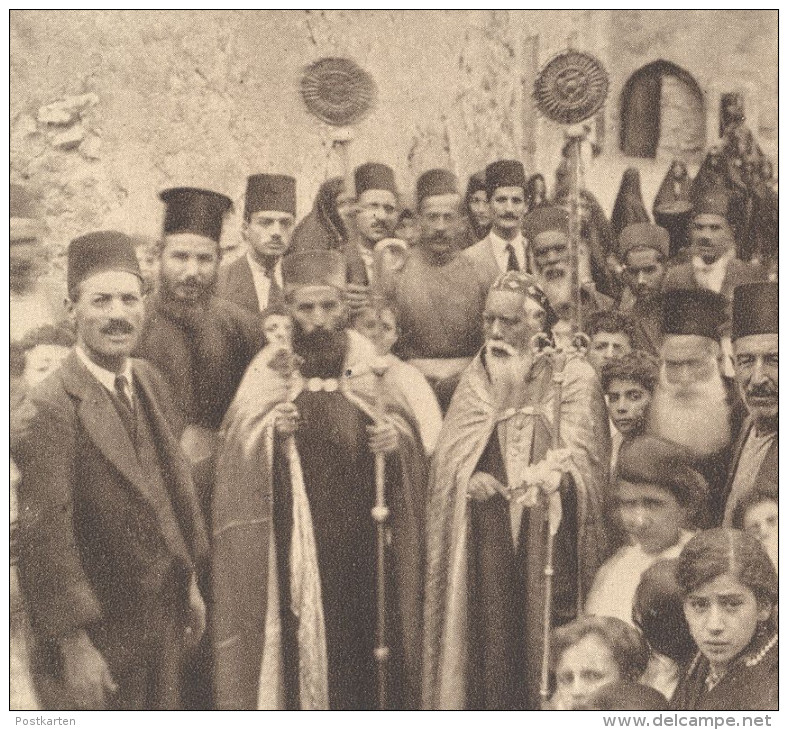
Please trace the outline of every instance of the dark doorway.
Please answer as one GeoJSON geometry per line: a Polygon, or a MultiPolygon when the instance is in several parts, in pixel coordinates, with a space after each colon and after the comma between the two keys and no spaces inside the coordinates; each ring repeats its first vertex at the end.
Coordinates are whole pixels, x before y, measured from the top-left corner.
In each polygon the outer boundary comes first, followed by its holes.
{"type": "Polygon", "coordinates": [[[627,156],[646,158],[655,158],[659,149],[681,156],[701,151],[705,145],[705,126],[703,95],[697,83],[689,73],[671,62],[659,60],[642,67],[629,78],[624,87],[621,99],[620,147],[627,156]]]}

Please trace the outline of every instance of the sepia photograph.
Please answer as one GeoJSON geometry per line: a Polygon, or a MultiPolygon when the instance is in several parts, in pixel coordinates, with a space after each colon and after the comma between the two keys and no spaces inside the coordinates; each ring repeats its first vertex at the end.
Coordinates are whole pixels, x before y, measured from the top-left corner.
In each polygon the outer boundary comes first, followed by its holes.
{"type": "Polygon", "coordinates": [[[525,710],[536,728],[573,720],[532,711],[596,711],[584,720],[603,728],[640,714],[665,727],[712,715],[770,726],[778,716],[778,228],[778,11],[765,9],[556,9],[212,9],[9,9],[9,723],[18,726],[101,711],[174,711],[525,710]]]}

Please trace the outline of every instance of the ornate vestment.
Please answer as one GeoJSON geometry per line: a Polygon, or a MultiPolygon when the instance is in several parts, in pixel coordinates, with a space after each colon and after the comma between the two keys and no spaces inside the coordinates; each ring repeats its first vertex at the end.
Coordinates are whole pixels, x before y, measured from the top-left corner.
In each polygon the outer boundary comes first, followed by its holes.
{"type": "MultiPolygon", "coordinates": [[[[547,357],[538,357],[526,379],[525,399],[519,404],[496,404],[482,356],[478,355],[463,375],[455,393],[433,458],[429,488],[426,534],[425,639],[423,674],[423,708],[428,709],[467,709],[472,674],[469,619],[470,565],[481,536],[474,533],[474,505],[490,503],[499,497],[471,505],[466,498],[469,483],[489,445],[497,442],[503,462],[503,484],[509,488],[521,486],[523,472],[540,461],[554,445],[551,434],[558,418],[558,447],[569,451],[565,467],[571,492],[574,518],[566,517],[564,527],[575,542],[576,570],[572,578],[557,573],[553,583],[562,591],[568,578],[579,605],[587,593],[595,573],[609,552],[604,522],[610,441],[606,411],[599,386],[591,367],[579,357],[570,357],[562,369],[547,357]]],[[[527,542],[527,549],[536,551],[521,557],[527,563],[528,605],[516,608],[527,616],[525,661],[531,665],[516,668],[529,675],[526,682],[532,696],[534,680],[538,681],[541,644],[540,618],[543,610],[543,578],[538,577],[544,566],[544,544],[538,530],[546,522],[541,501],[531,507],[511,503],[509,509],[513,539],[527,542]],[[524,538],[522,527],[528,519],[535,528],[524,538]]]]}
{"type": "MultiPolygon", "coordinates": [[[[274,434],[274,405],[314,391],[320,383],[305,382],[297,372],[288,378],[270,367],[271,352],[266,347],[252,363],[227,414],[221,432],[213,504],[213,577],[216,698],[218,709],[282,709],[292,704],[294,683],[298,708],[329,709],[332,684],[343,680],[331,674],[330,599],[337,591],[320,572],[320,565],[335,570],[342,556],[326,555],[331,546],[319,544],[327,520],[337,520],[336,512],[353,511],[375,531],[367,504],[346,504],[338,496],[330,516],[332,494],[345,494],[347,485],[309,484],[305,476],[317,458],[335,462],[343,458],[310,443],[274,434]],[[281,548],[281,494],[287,493],[287,555],[275,555],[281,548]],[[287,606],[280,606],[280,599],[287,594],[287,606]]],[[[389,641],[399,650],[390,663],[403,679],[402,694],[405,707],[416,707],[420,686],[422,525],[426,476],[425,458],[415,423],[405,399],[386,374],[383,378],[384,407],[399,433],[399,450],[387,456],[387,497],[390,515],[389,583],[397,617],[396,632],[389,630],[389,641]],[[389,480],[389,465],[397,475],[389,480]]],[[[342,401],[347,412],[370,423],[375,414],[377,386],[369,365],[375,354],[369,341],[348,330],[348,352],[336,389],[323,382],[325,393],[312,393],[325,403],[342,401]]],[[[357,492],[374,502],[374,481],[370,478],[357,492]]],[[[343,424],[311,423],[309,428],[336,432],[343,424]]],[[[346,598],[353,602],[362,586],[349,586],[346,598]]],[[[361,554],[351,564],[368,559],[361,554]]],[[[368,619],[359,615],[359,626],[368,619]]],[[[347,564],[347,573],[357,567],[347,564]]]]}

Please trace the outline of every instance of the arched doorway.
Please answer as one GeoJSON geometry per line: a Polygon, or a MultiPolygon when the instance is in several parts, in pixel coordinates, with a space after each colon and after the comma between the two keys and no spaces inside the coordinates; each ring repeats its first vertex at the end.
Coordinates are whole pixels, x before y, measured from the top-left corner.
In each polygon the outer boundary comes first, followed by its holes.
{"type": "Polygon", "coordinates": [[[695,79],[685,70],[668,61],[659,60],[642,67],[631,76],[623,87],[621,101],[620,146],[625,155],[637,157],[655,158],[659,155],[689,158],[701,153],[705,146],[705,118],[703,94],[695,79]]]}

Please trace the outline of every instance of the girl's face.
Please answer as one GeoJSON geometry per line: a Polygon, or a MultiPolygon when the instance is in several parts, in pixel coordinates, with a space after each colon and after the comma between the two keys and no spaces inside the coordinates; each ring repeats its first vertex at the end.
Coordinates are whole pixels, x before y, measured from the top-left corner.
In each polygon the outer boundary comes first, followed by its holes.
{"type": "Polygon", "coordinates": [[[700,650],[709,661],[713,670],[718,673],[723,673],[731,662],[743,652],[752,640],[759,622],[768,620],[772,606],[759,604],[753,592],[731,574],[722,574],[689,594],[684,601],[684,611],[692,636],[700,650]]]}
{"type": "Polygon", "coordinates": [[[556,667],[557,693],[557,703],[565,709],[575,710],[583,709],[593,694],[600,688],[621,678],[620,669],[608,645],[597,634],[588,634],[575,644],[565,649],[556,667]]]}
{"type": "Polygon", "coordinates": [[[468,206],[470,211],[478,225],[483,226],[489,224],[491,220],[490,212],[486,192],[482,190],[476,190],[471,196],[468,202],[468,206]]]}
{"type": "Polygon", "coordinates": [[[267,316],[263,325],[264,333],[268,344],[273,344],[290,348],[292,344],[292,337],[293,325],[289,316],[276,314],[267,316]]]}
{"type": "Polygon", "coordinates": [[[760,541],[769,555],[776,567],[778,551],[778,505],[776,501],[770,499],[766,499],[753,505],[746,510],[743,521],[743,529],[760,541]]]}

